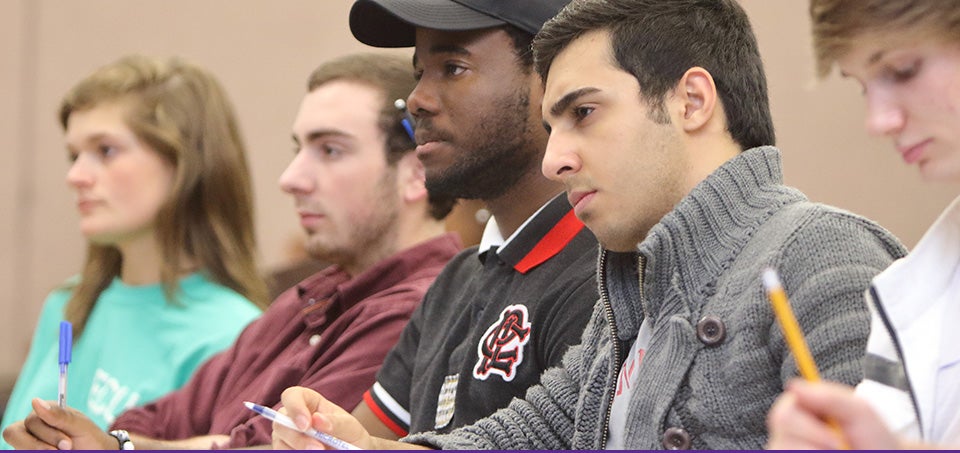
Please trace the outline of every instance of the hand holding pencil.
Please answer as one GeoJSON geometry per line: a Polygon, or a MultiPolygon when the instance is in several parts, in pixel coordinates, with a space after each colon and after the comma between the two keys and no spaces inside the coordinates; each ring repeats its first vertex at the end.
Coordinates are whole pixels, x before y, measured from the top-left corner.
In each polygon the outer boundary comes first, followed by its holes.
{"type": "Polygon", "coordinates": [[[773,450],[823,450],[847,448],[870,450],[887,450],[917,447],[901,444],[875,412],[866,400],[857,396],[850,386],[826,381],[812,383],[796,378],[788,382],[785,392],[777,398],[767,417],[769,439],[766,448],[773,450]],[[843,439],[837,436],[837,426],[842,427],[843,439]],[[832,420],[833,425],[825,420],[832,420]]]}

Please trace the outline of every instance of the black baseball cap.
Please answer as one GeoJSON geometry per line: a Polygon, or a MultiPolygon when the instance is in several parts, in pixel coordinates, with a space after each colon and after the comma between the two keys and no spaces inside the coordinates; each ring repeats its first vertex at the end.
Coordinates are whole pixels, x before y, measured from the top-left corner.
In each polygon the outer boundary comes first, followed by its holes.
{"type": "Polygon", "coordinates": [[[411,47],[415,45],[415,31],[417,27],[446,31],[463,31],[495,27],[508,24],[535,35],[546,21],[554,17],[570,0],[357,0],[352,7],[349,16],[350,30],[361,43],[376,47],[411,47]]]}

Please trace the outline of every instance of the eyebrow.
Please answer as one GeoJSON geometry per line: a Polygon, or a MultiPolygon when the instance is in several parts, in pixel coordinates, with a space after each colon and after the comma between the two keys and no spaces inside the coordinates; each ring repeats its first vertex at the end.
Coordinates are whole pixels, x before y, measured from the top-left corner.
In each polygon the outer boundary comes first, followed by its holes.
{"type": "MultiPolygon", "coordinates": [[[[470,55],[470,51],[461,46],[450,44],[438,44],[431,47],[428,51],[429,54],[434,55],[441,54],[470,55]]],[[[416,66],[418,62],[418,57],[416,51],[412,57],[413,61],[413,65],[416,66]]]]}
{"type": "Polygon", "coordinates": [[[579,98],[589,94],[595,93],[600,91],[600,89],[593,87],[584,87],[568,93],[561,98],[550,107],[550,115],[553,117],[557,117],[579,98]]]}
{"type": "Polygon", "coordinates": [[[111,134],[107,132],[95,132],[86,136],[82,137],[80,143],[84,144],[89,143],[100,141],[106,138],[109,138],[111,134]]]}
{"type": "MultiPolygon", "coordinates": [[[[338,137],[351,138],[351,135],[339,130],[333,129],[320,129],[316,130],[312,130],[306,134],[306,144],[322,138],[332,136],[338,137]]],[[[301,144],[295,133],[290,135],[294,143],[301,144]]]]}
{"type": "MultiPolygon", "coordinates": [[[[875,52],[868,57],[866,61],[866,66],[871,66],[877,63],[883,58],[887,51],[886,49],[882,49],[875,52]]],[[[840,75],[845,78],[850,77],[846,72],[841,69],[840,71],[840,75]]]]}
{"type": "MultiPolygon", "coordinates": [[[[81,147],[85,145],[99,142],[105,139],[118,139],[123,140],[125,139],[122,135],[114,133],[108,132],[96,132],[89,135],[85,136],[78,142],[77,142],[81,147]]],[[[68,150],[72,150],[72,144],[68,141],[64,143],[67,146],[68,150]]]]}

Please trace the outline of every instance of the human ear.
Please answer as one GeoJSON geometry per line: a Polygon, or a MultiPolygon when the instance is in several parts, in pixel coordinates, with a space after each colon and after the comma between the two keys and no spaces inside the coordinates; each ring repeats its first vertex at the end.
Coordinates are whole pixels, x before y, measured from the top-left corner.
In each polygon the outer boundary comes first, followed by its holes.
{"type": "Polygon", "coordinates": [[[718,96],[715,83],[710,72],[701,67],[692,67],[686,71],[678,83],[675,94],[678,101],[682,103],[682,114],[680,121],[685,131],[692,132],[700,129],[709,123],[716,111],[718,96]]]}
{"type": "Polygon", "coordinates": [[[425,170],[423,165],[413,152],[409,152],[399,160],[396,164],[398,190],[404,201],[408,203],[416,202],[427,198],[428,194],[425,185],[425,170]]]}

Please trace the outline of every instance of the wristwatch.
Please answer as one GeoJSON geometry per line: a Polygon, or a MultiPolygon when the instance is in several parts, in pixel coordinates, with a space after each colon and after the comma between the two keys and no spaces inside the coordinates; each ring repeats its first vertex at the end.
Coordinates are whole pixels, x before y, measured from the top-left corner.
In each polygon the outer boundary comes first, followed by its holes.
{"type": "Polygon", "coordinates": [[[109,432],[109,434],[118,440],[120,450],[135,450],[134,445],[130,438],[129,433],[125,430],[114,430],[109,432]]]}

